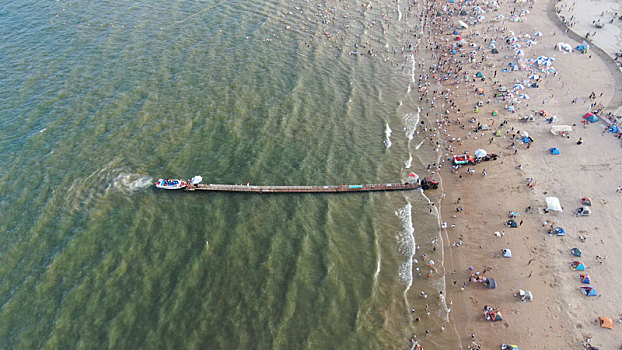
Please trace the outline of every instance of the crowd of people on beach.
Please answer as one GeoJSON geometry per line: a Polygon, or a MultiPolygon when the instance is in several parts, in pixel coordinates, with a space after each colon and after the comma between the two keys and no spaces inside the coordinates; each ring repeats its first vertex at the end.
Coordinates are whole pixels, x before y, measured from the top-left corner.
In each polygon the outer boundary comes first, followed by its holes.
{"type": "MultiPolygon", "coordinates": [[[[535,55],[535,48],[542,33],[517,33],[507,28],[505,24],[509,22],[519,23],[525,21],[534,4],[534,0],[516,1],[516,6],[505,7],[509,13],[502,13],[500,4],[495,1],[485,1],[427,2],[420,18],[423,24],[423,33],[413,34],[415,46],[410,41],[407,46],[410,51],[421,49],[423,58],[418,63],[417,68],[421,70],[417,80],[412,83],[419,94],[419,101],[425,106],[422,110],[428,120],[436,121],[433,126],[420,126],[417,132],[426,134],[426,139],[433,144],[441,155],[440,162],[428,165],[428,172],[433,175],[445,166],[451,167],[450,171],[459,181],[466,175],[475,175],[475,168],[455,164],[448,165],[455,155],[473,153],[462,148],[468,140],[487,140],[489,145],[510,150],[509,156],[528,151],[534,140],[530,138],[516,125],[511,125],[507,117],[529,108],[530,100],[524,90],[526,85],[534,89],[534,95],[542,95],[542,102],[532,102],[533,115],[552,124],[544,108],[556,98],[555,92],[544,90],[548,80],[555,78],[561,79],[561,74],[553,65],[554,59],[535,55]],[[490,117],[482,116],[484,110],[490,110],[490,117]],[[498,117],[500,109],[506,116],[498,117]],[[451,130],[461,133],[452,135],[451,130]]],[[[486,282],[486,268],[481,273],[469,266],[470,279],[459,285],[462,292],[472,282],[486,282]]],[[[597,113],[602,111],[603,105],[598,99],[602,97],[602,93],[591,92],[583,102],[590,103],[590,110],[597,113]]],[[[423,349],[421,342],[414,333],[410,340],[413,349],[423,349]]],[[[537,181],[532,177],[527,177],[524,184],[533,191],[537,181]]],[[[603,115],[613,124],[618,124],[620,117],[610,113],[603,115]]],[[[481,345],[474,335],[468,349],[480,349],[481,345]]],[[[455,228],[455,224],[444,222],[441,229],[455,228]]],[[[462,206],[457,206],[453,218],[464,211],[462,206]]],[[[416,309],[411,309],[416,321],[421,321],[416,309]]],[[[481,176],[489,176],[489,170],[481,169],[481,176]]],[[[458,244],[452,244],[452,249],[462,245],[462,235],[458,244]]],[[[425,328],[424,335],[428,336],[434,332],[425,328]]],[[[522,164],[517,164],[516,169],[522,173],[522,164]]],[[[578,103],[579,96],[568,102],[578,103]]],[[[584,143],[583,138],[579,138],[577,145],[584,143]]],[[[503,158],[499,161],[503,163],[507,160],[503,158]]],[[[443,323],[441,331],[447,327],[443,323]]],[[[447,303],[443,295],[442,302],[447,303]]]]}

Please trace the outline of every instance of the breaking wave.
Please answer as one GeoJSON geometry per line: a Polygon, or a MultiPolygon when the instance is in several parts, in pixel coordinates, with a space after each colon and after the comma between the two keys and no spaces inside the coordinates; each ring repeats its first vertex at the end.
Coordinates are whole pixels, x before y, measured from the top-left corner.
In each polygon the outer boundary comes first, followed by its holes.
{"type": "Polygon", "coordinates": [[[405,293],[409,290],[413,283],[412,264],[412,260],[415,254],[415,244],[414,229],[412,223],[412,205],[408,202],[407,205],[397,210],[394,214],[400,219],[401,229],[396,235],[397,246],[398,252],[404,256],[404,260],[400,264],[398,274],[401,280],[406,286],[405,293]]]}
{"type": "Polygon", "coordinates": [[[406,113],[403,117],[403,121],[404,125],[405,135],[408,140],[412,140],[414,136],[417,126],[419,122],[419,117],[420,109],[421,108],[417,107],[417,111],[414,113],[406,113]]]}

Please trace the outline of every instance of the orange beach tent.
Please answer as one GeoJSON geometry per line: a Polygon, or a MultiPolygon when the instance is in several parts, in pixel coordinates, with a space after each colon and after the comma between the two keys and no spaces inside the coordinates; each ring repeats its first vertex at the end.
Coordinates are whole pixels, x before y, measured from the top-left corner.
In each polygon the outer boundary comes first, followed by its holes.
{"type": "Polygon", "coordinates": [[[600,316],[602,317],[599,317],[601,327],[604,328],[612,329],[613,327],[613,322],[611,318],[600,316]]]}

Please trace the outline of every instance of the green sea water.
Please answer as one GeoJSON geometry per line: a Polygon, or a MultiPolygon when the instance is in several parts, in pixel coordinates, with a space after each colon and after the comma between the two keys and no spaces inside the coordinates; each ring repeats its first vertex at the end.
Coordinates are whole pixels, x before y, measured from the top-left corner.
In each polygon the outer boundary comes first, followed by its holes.
{"type": "Polygon", "coordinates": [[[437,160],[435,151],[414,130],[419,123],[416,90],[408,87],[417,73],[407,46],[420,24],[408,2],[372,1],[149,1],[56,1],[0,3],[0,215],[0,349],[137,349],[367,349],[408,348],[408,337],[443,323],[442,307],[419,298],[420,289],[432,294],[442,287],[442,278],[420,279],[412,268],[415,240],[423,253],[438,234],[438,220],[421,191],[330,195],[262,195],[172,192],[153,189],[153,179],[202,177],[206,183],[242,183],[278,185],[403,182],[411,171],[423,174],[425,165],[437,160]],[[425,326],[413,323],[410,307],[420,312],[426,302],[439,312],[425,326]]]}

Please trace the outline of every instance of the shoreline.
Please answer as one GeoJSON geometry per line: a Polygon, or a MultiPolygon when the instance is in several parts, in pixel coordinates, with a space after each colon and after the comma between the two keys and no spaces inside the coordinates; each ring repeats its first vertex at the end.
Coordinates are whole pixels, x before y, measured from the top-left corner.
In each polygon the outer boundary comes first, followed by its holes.
{"type": "MultiPolygon", "coordinates": [[[[585,109],[595,107],[597,100],[611,109],[618,109],[622,93],[622,74],[611,69],[615,63],[604,51],[595,57],[571,53],[566,55],[552,49],[558,40],[574,43],[573,37],[565,36],[560,19],[555,24],[555,0],[543,2],[530,1],[519,4],[504,4],[497,10],[485,14],[487,19],[458,33],[468,43],[475,42],[477,58],[482,57],[480,65],[474,60],[467,63],[464,53],[473,48],[459,49],[455,56],[448,52],[457,35],[451,32],[459,18],[455,16],[435,16],[437,3],[426,3],[425,35],[436,32],[428,54],[439,62],[427,62],[421,76],[431,75],[431,79],[420,79],[421,100],[432,98],[421,110],[439,114],[435,132],[439,147],[438,175],[442,191],[438,204],[443,254],[446,306],[452,310],[449,321],[458,336],[451,348],[494,348],[506,343],[532,349],[556,349],[579,345],[599,330],[590,325],[592,314],[588,320],[572,309],[586,298],[576,293],[576,286],[563,285],[575,279],[567,270],[568,254],[553,237],[541,234],[552,220],[571,228],[577,226],[569,216],[572,208],[559,215],[541,212],[544,197],[549,192],[575,185],[576,177],[590,174],[580,164],[592,162],[591,154],[584,153],[574,169],[578,174],[565,174],[555,186],[539,181],[555,175],[545,151],[550,143],[564,142],[564,147],[572,147],[573,141],[559,140],[550,134],[544,117],[536,113],[543,108],[560,118],[558,124],[574,125],[573,139],[579,136],[592,140],[600,135],[595,127],[582,130],[578,126],[585,109]],[[559,69],[537,80],[541,86],[537,89],[526,89],[527,93],[539,96],[542,102],[491,98],[500,85],[510,86],[527,78],[528,68],[501,73],[507,61],[538,57],[543,55],[557,58],[553,65],[559,69]],[[477,147],[499,155],[499,160],[464,167],[476,169],[474,174],[462,168],[452,169],[448,159],[467,150],[472,154],[477,147]],[[513,55],[511,46],[498,39],[530,32],[552,29],[526,48],[524,58],[513,55]],[[468,266],[478,275],[492,277],[499,282],[497,289],[488,290],[477,282],[469,282],[468,266]],[[483,319],[482,310],[485,305],[498,307],[504,316],[504,321],[492,323],[483,319]],[[532,291],[535,297],[532,303],[522,303],[513,296],[519,288],[532,291]],[[518,211],[519,228],[504,227],[508,211],[518,211]],[[499,55],[493,56],[486,47],[485,36],[498,42],[499,55]],[[495,15],[504,14],[507,18],[520,11],[525,21],[492,20],[495,15]],[[535,139],[535,143],[518,144],[517,140],[525,130],[535,139]],[[535,115],[535,123],[522,123],[517,118],[524,115],[535,115]],[[501,258],[501,249],[512,248],[513,258],[501,258]],[[585,98],[590,89],[604,92],[594,99],[585,98]],[[580,84],[586,73],[599,81],[580,84]],[[478,100],[486,101],[475,114],[471,108],[478,100]],[[485,88],[486,95],[475,97],[474,88],[485,88]],[[447,106],[433,107],[436,99],[449,102],[447,106]],[[481,71],[486,80],[474,79],[475,71],[481,71]],[[572,74],[578,64],[587,72],[572,74]],[[506,29],[501,32],[489,30],[495,25],[506,29]],[[490,124],[488,130],[480,130],[480,124],[490,124]],[[507,105],[514,106],[515,112],[508,112],[507,105]],[[496,109],[499,116],[490,115],[496,109]]],[[[429,345],[428,336],[418,337],[413,348],[429,345]]],[[[578,245],[569,235],[559,240],[566,245],[578,245]]],[[[604,336],[599,341],[613,346],[613,337],[604,336]]],[[[615,157],[615,148],[597,158],[615,157]]],[[[599,183],[580,189],[596,192],[599,183]]],[[[570,153],[581,153],[589,147],[575,148],[570,153]]],[[[615,145],[615,139],[598,140],[615,145]]],[[[589,150],[600,149],[599,145],[591,144],[589,150]]],[[[427,115],[429,123],[434,124],[434,116],[427,115]]],[[[620,166],[607,170],[613,175],[620,166]]],[[[523,36],[517,41],[523,44],[523,36]]],[[[616,180],[612,175],[608,182],[616,180]]]]}

